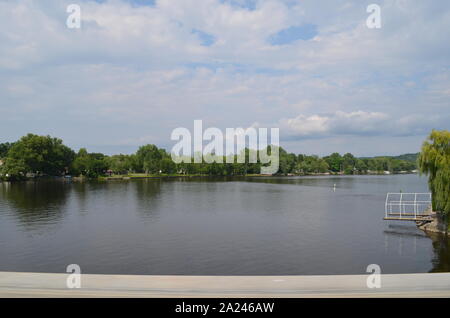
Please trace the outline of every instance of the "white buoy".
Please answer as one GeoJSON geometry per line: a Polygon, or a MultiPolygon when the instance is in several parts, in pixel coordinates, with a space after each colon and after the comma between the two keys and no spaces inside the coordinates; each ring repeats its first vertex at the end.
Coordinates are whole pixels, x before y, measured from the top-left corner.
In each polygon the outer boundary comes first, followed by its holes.
{"type": "Polygon", "coordinates": [[[335,193],[336,189],[336,184],[334,184],[333,190],[335,193]]]}

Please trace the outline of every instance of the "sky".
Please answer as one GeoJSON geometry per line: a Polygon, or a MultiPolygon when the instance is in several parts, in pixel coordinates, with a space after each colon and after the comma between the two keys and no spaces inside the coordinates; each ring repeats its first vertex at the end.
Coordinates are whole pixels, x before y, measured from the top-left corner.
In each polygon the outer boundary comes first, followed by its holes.
{"type": "Polygon", "coordinates": [[[193,130],[193,120],[202,119],[204,128],[279,127],[281,146],[290,152],[323,155],[335,152],[350,152],[358,156],[389,155],[417,152],[431,129],[450,129],[450,1],[392,0],[349,1],[343,0],[115,0],[94,1],[69,0],[0,0],[0,142],[13,141],[28,133],[58,137],[75,150],[81,147],[109,154],[135,152],[140,145],[151,143],[170,150],[176,142],[170,139],[171,132],[180,126],[193,130]],[[381,29],[367,28],[367,6],[374,3],[381,7],[381,29]],[[66,11],[68,4],[78,4],[81,9],[81,28],[67,28],[66,21],[69,15],[66,11]]]}

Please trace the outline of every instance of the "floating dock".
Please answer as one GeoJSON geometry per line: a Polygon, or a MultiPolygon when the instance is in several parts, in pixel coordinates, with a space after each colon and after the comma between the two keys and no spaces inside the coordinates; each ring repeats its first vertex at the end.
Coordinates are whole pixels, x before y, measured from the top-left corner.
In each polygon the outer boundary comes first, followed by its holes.
{"type": "Polygon", "coordinates": [[[423,222],[430,222],[433,220],[433,216],[431,212],[431,193],[401,193],[387,193],[385,203],[385,215],[384,220],[410,221],[423,222]]]}

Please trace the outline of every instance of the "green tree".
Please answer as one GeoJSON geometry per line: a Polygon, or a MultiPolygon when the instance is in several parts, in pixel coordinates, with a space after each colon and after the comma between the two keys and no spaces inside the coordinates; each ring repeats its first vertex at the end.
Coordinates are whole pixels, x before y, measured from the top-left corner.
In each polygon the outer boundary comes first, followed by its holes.
{"type": "Polygon", "coordinates": [[[324,173],[328,171],[329,170],[329,166],[327,162],[322,158],[320,158],[317,163],[317,171],[320,173],[324,173]]]}
{"type": "Polygon", "coordinates": [[[334,153],[329,156],[323,158],[327,163],[329,167],[332,172],[340,172],[342,169],[342,165],[343,159],[339,153],[334,153]]]}
{"type": "Polygon", "coordinates": [[[285,174],[291,173],[295,171],[296,169],[298,160],[296,155],[292,153],[288,153],[281,147],[279,147],[279,169],[278,173],[285,174]]]}
{"type": "Polygon", "coordinates": [[[345,174],[353,174],[355,169],[356,162],[356,158],[350,153],[346,153],[342,158],[342,168],[345,174]]]}
{"type": "Polygon", "coordinates": [[[135,156],[133,155],[128,155],[120,154],[118,155],[114,155],[107,158],[106,160],[108,164],[108,168],[117,174],[126,174],[131,171],[135,171],[135,156]]]}
{"type": "Polygon", "coordinates": [[[387,170],[387,167],[385,167],[385,162],[386,160],[380,157],[375,157],[377,158],[368,158],[367,160],[367,164],[368,170],[375,172],[381,173],[386,170],[387,170]]]}
{"type": "Polygon", "coordinates": [[[329,168],[328,164],[323,158],[319,158],[317,155],[309,156],[304,155],[303,157],[302,155],[302,160],[297,163],[295,171],[298,173],[304,174],[313,173],[323,173],[327,172],[329,168]]]}
{"type": "Polygon", "coordinates": [[[6,159],[7,167],[21,166],[28,172],[50,175],[55,176],[63,174],[71,164],[74,158],[75,154],[73,150],[63,144],[62,140],[48,136],[41,136],[30,134],[28,134],[15,143],[9,150],[6,159]]]}
{"type": "Polygon", "coordinates": [[[418,164],[420,172],[428,176],[429,187],[432,194],[432,203],[434,211],[438,211],[448,216],[450,209],[450,132],[446,130],[439,131],[434,129],[423,144],[418,160],[418,164]]]}
{"type": "Polygon", "coordinates": [[[176,165],[172,160],[171,158],[165,158],[160,161],[160,170],[164,173],[168,174],[172,174],[176,172],[176,165]]]}
{"type": "Polygon", "coordinates": [[[358,173],[361,174],[367,173],[367,169],[368,169],[365,161],[361,159],[357,158],[355,162],[355,168],[358,173]]]}
{"type": "Polygon", "coordinates": [[[78,153],[72,165],[72,169],[75,174],[80,174],[87,177],[91,178],[95,178],[101,175],[103,175],[108,168],[108,164],[107,157],[100,153],[88,153],[86,149],[81,148],[78,153]]]}
{"type": "Polygon", "coordinates": [[[141,146],[138,150],[136,154],[137,161],[141,171],[145,171],[145,173],[159,173],[161,166],[161,160],[164,158],[170,158],[170,155],[166,153],[165,149],[158,149],[158,147],[154,145],[144,145],[146,146],[141,146]]]}
{"type": "Polygon", "coordinates": [[[26,176],[27,168],[23,160],[8,160],[1,166],[0,167],[0,175],[1,179],[3,179],[13,181],[24,180],[26,176]]]}
{"type": "Polygon", "coordinates": [[[0,159],[7,157],[7,154],[10,148],[12,147],[13,143],[5,142],[7,143],[0,143],[0,159]]]}

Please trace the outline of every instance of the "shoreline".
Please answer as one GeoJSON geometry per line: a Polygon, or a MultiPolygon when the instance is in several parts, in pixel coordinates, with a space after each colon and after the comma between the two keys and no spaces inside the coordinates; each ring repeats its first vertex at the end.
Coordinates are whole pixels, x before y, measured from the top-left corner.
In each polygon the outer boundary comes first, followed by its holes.
{"type": "Polygon", "coordinates": [[[123,175],[101,176],[94,178],[90,178],[82,176],[78,177],[72,176],[68,177],[64,176],[50,176],[32,177],[22,180],[0,180],[0,182],[22,182],[31,181],[50,180],[73,181],[113,181],[128,180],[151,179],[193,178],[234,178],[257,177],[279,178],[280,177],[284,178],[295,177],[340,177],[363,176],[381,176],[404,175],[419,175],[414,172],[408,172],[406,173],[392,173],[388,174],[384,173],[349,174],[333,173],[320,173],[298,174],[257,174],[235,175],[199,175],[195,174],[191,175],[177,175],[151,175],[139,174],[123,175]]]}
{"type": "Polygon", "coordinates": [[[436,212],[432,211],[431,205],[425,212],[431,216],[432,221],[416,221],[417,228],[421,230],[429,237],[433,240],[433,236],[437,235],[450,236],[449,225],[441,213],[436,212]]]}
{"type": "Polygon", "coordinates": [[[432,239],[433,239],[432,235],[441,235],[445,236],[450,237],[450,232],[449,232],[447,223],[445,222],[439,214],[435,214],[433,221],[429,222],[420,222],[416,221],[416,226],[417,224],[418,229],[422,230],[426,235],[432,239]]]}

